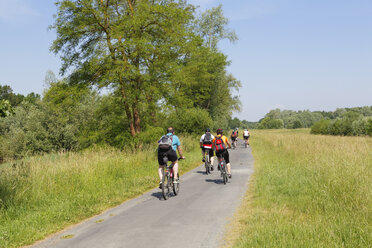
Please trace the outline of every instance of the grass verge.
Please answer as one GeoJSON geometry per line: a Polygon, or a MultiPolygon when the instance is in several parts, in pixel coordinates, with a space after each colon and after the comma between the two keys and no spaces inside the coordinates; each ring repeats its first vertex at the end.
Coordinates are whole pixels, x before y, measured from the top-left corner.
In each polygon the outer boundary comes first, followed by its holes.
{"type": "Polygon", "coordinates": [[[226,247],[372,247],[372,138],[364,137],[343,137],[312,135],[303,130],[254,130],[250,141],[255,161],[255,171],[251,179],[247,193],[240,208],[235,215],[226,235],[226,247]]]}
{"type": "MultiPolygon", "coordinates": [[[[79,153],[52,154],[39,157],[31,157],[15,163],[3,164],[0,169],[0,247],[17,247],[30,244],[64,228],[100,213],[105,210],[137,196],[157,186],[159,181],[157,174],[157,156],[155,147],[136,152],[122,152],[118,150],[106,148],[98,149],[99,148],[79,153]]],[[[200,154],[199,145],[195,138],[189,137],[180,137],[183,147],[186,160],[180,162],[180,170],[181,174],[186,172],[200,164],[200,154]]]]}

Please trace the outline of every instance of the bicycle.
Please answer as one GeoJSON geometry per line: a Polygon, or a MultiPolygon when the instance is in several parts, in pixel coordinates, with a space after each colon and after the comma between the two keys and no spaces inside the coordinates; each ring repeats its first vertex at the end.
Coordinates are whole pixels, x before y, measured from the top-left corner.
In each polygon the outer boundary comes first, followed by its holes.
{"type": "Polygon", "coordinates": [[[212,146],[204,146],[205,162],[206,175],[211,174],[212,167],[213,165],[211,164],[210,151],[212,148],[212,146]]]}
{"type": "Polygon", "coordinates": [[[236,147],[237,138],[233,139],[232,140],[232,148],[235,149],[236,147]]]}
{"type": "MultiPolygon", "coordinates": [[[[175,196],[179,194],[179,182],[175,184],[173,183],[174,179],[173,169],[172,162],[169,166],[168,164],[168,160],[167,156],[164,156],[163,160],[166,165],[167,166],[163,167],[162,174],[163,174],[162,181],[161,190],[162,188],[162,193],[164,200],[165,200],[169,199],[172,189],[175,196]]],[[[179,175],[177,172],[177,177],[179,181],[179,175]]],[[[181,157],[177,159],[179,160],[183,159],[181,157]]]]}
{"type": "Polygon", "coordinates": [[[249,145],[249,136],[245,136],[244,138],[245,142],[245,147],[246,149],[249,145]]]}
{"type": "Polygon", "coordinates": [[[219,157],[218,155],[218,166],[221,172],[221,176],[223,179],[224,184],[226,184],[228,181],[228,176],[226,167],[226,163],[224,158],[221,154],[219,157]]]}

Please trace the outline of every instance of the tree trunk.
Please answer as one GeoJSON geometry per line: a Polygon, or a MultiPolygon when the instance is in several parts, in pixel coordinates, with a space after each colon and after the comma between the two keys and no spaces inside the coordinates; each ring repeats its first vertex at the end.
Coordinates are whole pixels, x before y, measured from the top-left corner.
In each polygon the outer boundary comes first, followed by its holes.
{"type": "Polygon", "coordinates": [[[130,131],[132,136],[135,136],[137,132],[136,133],[135,123],[134,118],[135,120],[134,113],[133,116],[130,110],[129,105],[126,94],[125,90],[123,85],[121,85],[121,92],[123,100],[124,108],[128,119],[130,123],[130,131]]]}
{"type": "Polygon", "coordinates": [[[139,114],[138,105],[139,104],[135,103],[133,105],[133,116],[134,128],[137,135],[138,132],[139,134],[141,130],[140,123],[140,118],[139,114]]]}

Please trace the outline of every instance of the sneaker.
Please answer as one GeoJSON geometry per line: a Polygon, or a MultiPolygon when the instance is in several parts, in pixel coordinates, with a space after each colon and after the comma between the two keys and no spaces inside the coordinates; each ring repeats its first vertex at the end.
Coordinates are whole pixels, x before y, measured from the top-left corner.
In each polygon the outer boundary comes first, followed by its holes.
{"type": "Polygon", "coordinates": [[[159,185],[159,189],[162,189],[162,182],[160,182],[159,185]]]}
{"type": "Polygon", "coordinates": [[[228,177],[231,178],[233,176],[230,174],[228,174],[228,177]]]}
{"type": "Polygon", "coordinates": [[[177,180],[176,178],[173,182],[173,184],[178,184],[179,182],[178,178],[177,180]]]}

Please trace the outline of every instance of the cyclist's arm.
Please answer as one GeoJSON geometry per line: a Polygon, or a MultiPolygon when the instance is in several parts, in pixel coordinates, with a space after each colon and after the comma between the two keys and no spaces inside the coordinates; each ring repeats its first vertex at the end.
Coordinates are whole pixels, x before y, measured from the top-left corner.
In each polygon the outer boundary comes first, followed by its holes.
{"type": "Polygon", "coordinates": [[[227,138],[226,137],[226,142],[228,145],[230,149],[231,147],[231,145],[227,138]]]}
{"type": "Polygon", "coordinates": [[[177,149],[180,157],[184,159],[186,157],[183,156],[183,152],[180,144],[178,147],[177,145],[177,149]]]}

